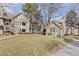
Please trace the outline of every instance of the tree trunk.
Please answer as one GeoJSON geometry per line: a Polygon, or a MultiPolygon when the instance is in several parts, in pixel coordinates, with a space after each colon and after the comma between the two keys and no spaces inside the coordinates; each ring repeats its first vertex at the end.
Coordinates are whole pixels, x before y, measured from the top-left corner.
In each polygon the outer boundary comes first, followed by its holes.
{"type": "Polygon", "coordinates": [[[78,21],[78,37],[79,35],[79,19],[78,21]]]}
{"type": "Polygon", "coordinates": [[[47,36],[49,32],[50,34],[50,22],[48,22],[46,33],[47,36]]]}
{"type": "Polygon", "coordinates": [[[79,18],[78,20],[78,37],[79,35],[79,18]]]}
{"type": "Polygon", "coordinates": [[[31,27],[30,31],[32,34],[32,24],[31,27]]]}
{"type": "Polygon", "coordinates": [[[66,33],[67,35],[68,33],[68,28],[67,26],[66,33]]]}
{"type": "Polygon", "coordinates": [[[78,26],[78,37],[79,35],[79,24],[78,26]]]}
{"type": "Polygon", "coordinates": [[[73,31],[72,27],[71,26],[71,36],[73,31]]]}
{"type": "Polygon", "coordinates": [[[33,16],[31,14],[30,19],[30,31],[32,34],[32,28],[33,22],[32,24],[33,18],[33,16]]]}

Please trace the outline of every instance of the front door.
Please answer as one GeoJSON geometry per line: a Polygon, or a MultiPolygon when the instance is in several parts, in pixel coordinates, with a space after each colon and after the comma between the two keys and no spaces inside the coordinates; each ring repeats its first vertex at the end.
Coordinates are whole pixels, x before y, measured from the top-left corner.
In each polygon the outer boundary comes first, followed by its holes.
{"type": "Polygon", "coordinates": [[[43,35],[46,35],[46,29],[43,29],[43,35]]]}

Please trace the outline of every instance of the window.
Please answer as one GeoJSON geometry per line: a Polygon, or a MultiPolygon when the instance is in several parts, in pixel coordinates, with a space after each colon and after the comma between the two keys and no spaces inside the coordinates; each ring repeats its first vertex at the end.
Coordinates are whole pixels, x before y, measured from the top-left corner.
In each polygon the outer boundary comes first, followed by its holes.
{"type": "Polygon", "coordinates": [[[7,22],[5,22],[5,25],[9,25],[9,23],[7,22]]]}
{"type": "Polygon", "coordinates": [[[11,25],[11,20],[7,20],[9,21],[5,21],[5,25],[11,25]]]}
{"type": "Polygon", "coordinates": [[[22,22],[22,25],[25,26],[27,24],[24,22],[22,22]]]}
{"type": "Polygon", "coordinates": [[[0,7],[0,17],[4,16],[3,15],[3,9],[4,8],[0,7]]]}
{"type": "Polygon", "coordinates": [[[37,32],[37,29],[36,28],[32,28],[32,32],[35,33],[37,32]]]}
{"type": "Polygon", "coordinates": [[[23,29],[22,28],[22,32],[25,32],[27,30],[23,29]]]}
{"type": "Polygon", "coordinates": [[[75,29],[78,29],[78,27],[75,27],[75,29]]]}
{"type": "Polygon", "coordinates": [[[55,28],[51,28],[50,30],[51,32],[55,32],[55,28]]]}

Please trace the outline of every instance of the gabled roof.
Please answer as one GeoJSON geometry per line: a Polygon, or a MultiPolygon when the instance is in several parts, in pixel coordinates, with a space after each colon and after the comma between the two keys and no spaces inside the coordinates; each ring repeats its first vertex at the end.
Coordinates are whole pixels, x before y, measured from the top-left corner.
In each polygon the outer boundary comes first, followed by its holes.
{"type": "Polygon", "coordinates": [[[3,17],[8,19],[12,19],[13,18],[13,14],[9,12],[4,12],[3,17]]]}
{"type": "Polygon", "coordinates": [[[1,19],[12,20],[13,18],[13,14],[8,12],[4,12],[2,17],[0,17],[1,19]]]}
{"type": "Polygon", "coordinates": [[[23,13],[21,12],[19,13],[13,17],[13,19],[17,17],[23,13]]]}
{"type": "Polygon", "coordinates": [[[30,18],[27,16],[29,15],[24,14],[26,13],[21,12],[19,13],[12,18],[14,19],[22,14],[26,17],[30,18]]]}
{"type": "Polygon", "coordinates": [[[60,23],[59,25],[56,21],[55,23],[53,20],[51,22],[55,25],[60,29],[62,29],[60,25],[60,23]]]}

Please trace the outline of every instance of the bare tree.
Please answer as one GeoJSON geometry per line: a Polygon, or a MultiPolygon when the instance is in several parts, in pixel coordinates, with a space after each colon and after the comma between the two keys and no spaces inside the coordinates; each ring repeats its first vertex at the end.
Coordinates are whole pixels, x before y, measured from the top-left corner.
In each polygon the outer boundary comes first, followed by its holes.
{"type": "Polygon", "coordinates": [[[71,10],[67,13],[66,18],[66,25],[68,29],[68,27],[71,28],[71,35],[72,35],[73,28],[72,30],[72,28],[75,27],[76,18],[77,14],[75,11],[76,10],[71,10]]]}
{"type": "Polygon", "coordinates": [[[51,4],[46,4],[46,8],[48,16],[47,26],[47,30],[46,34],[48,34],[50,31],[50,21],[52,17],[52,15],[54,12],[58,12],[57,11],[61,6],[61,4],[57,3],[49,3],[51,4]]]}
{"type": "Polygon", "coordinates": [[[75,26],[76,27],[78,28],[78,35],[79,37],[79,4],[78,3],[74,3],[73,5],[72,3],[72,9],[76,10],[77,15],[76,19],[75,26]]]}

